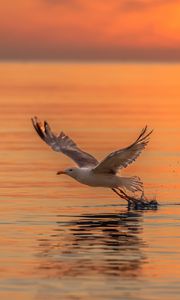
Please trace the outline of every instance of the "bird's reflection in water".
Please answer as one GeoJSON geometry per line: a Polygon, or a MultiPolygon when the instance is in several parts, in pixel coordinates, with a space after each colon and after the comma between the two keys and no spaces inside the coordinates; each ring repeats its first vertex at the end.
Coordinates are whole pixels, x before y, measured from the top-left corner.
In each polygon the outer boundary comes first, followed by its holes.
{"type": "Polygon", "coordinates": [[[54,230],[53,234],[48,238],[39,240],[39,245],[40,271],[45,272],[45,276],[60,278],[66,276],[79,276],[104,275],[108,275],[128,277],[136,277],[140,275],[142,266],[146,260],[143,251],[144,242],[141,237],[142,225],[142,216],[141,212],[134,212],[129,211],[113,214],[83,214],[79,216],[66,216],[66,220],[62,220],[63,216],[58,216],[57,226],[54,230]]]}

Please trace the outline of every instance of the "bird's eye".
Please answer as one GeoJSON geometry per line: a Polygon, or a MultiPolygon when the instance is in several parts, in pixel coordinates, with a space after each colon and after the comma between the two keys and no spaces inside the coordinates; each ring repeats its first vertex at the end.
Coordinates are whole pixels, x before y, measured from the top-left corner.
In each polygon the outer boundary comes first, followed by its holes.
{"type": "Polygon", "coordinates": [[[74,170],[70,169],[69,169],[70,172],[74,170]]]}

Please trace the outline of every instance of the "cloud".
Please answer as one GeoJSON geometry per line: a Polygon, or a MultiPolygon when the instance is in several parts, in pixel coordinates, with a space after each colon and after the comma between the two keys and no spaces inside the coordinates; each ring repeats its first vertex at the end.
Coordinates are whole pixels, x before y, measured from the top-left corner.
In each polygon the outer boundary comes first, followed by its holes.
{"type": "Polygon", "coordinates": [[[179,1],[180,0],[124,0],[121,5],[121,9],[124,11],[136,11],[145,10],[151,8],[168,4],[172,4],[179,1]]]}
{"type": "Polygon", "coordinates": [[[121,9],[124,11],[129,11],[145,9],[147,7],[147,3],[142,2],[144,1],[138,0],[126,0],[128,1],[124,1],[121,5],[121,9]]]}
{"type": "Polygon", "coordinates": [[[81,5],[80,4],[78,0],[42,0],[42,2],[48,5],[53,6],[60,6],[76,8],[80,8],[81,5]]]}
{"type": "Polygon", "coordinates": [[[62,5],[63,4],[64,5],[68,5],[73,4],[77,1],[73,0],[44,0],[42,1],[48,4],[55,5],[62,5]]]}
{"type": "Polygon", "coordinates": [[[109,2],[104,0],[100,0],[96,3],[84,0],[39,0],[43,3],[49,6],[55,6],[72,8],[73,9],[88,10],[93,7],[95,10],[99,7],[101,8],[105,7],[111,11],[114,7],[114,10],[119,10],[123,13],[136,11],[141,12],[139,11],[144,11],[149,9],[167,5],[168,4],[180,3],[179,2],[180,0],[120,0],[122,1],[116,0],[111,0],[110,4],[109,2]]]}

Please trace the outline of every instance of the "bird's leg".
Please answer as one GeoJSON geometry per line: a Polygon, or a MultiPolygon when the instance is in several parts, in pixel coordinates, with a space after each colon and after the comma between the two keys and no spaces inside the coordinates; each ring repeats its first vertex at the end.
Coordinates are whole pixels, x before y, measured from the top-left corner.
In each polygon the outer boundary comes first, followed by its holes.
{"type": "Polygon", "coordinates": [[[118,188],[112,188],[113,191],[119,196],[123,199],[127,201],[128,203],[128,209],[146,209],[144,208],[153,209],[157,209],[158,205],[159,205],[157,201],[155,200],[150,200],[152,201],[147,200],[145,196],[143,191],[142,194],[140,198],[139,199],[131,196],[128,196],[122,189],[118,188]]]}
{"type": "Polygon", "coordinates": [[[149,201],[146,200],[144,194],[143,190],[140,198],[136,198],[132,196],[128,196],[122,189],[118,188],[117,188],[124,196],[128,202],[128,206],[130,207],[139,208],[146,207],[144,206],[149,205],[149,201]]]}
{"type": "MultiPolygon", "coordinates": [[[[119,196],[125,200],[129,202],[129,201],[126,196],[121,193],[120,193],[114,188],[111,189],[119,196]]],[[[120,190],[120,192],[121,192],[121,191],[120,190]]]]}
{"type": "Polygon", "coordinates": [[[127,197],[125,198],[132,201],[137,199],[135,199],[135,198],[128,195],[121,189],[119,187],[117,188],[120,192],[121,193],[125,196],[123,197],[127,197]]]}
{"type": "Polygon", "coordinates": [[[112,189],[116,194],[120,196],[120,193],[117,192],[115,188],[112,188],[112,189]]]}
{"type": "Polygon", "coordinates": [[[123,194],[123,198],[127,200],[125,201],[128,201],[128,205],[130,205],[131,206],[134,202],[134,205],[137,201],[137,199],[126,194],[122,189],[118,188],[117,188],[120,192],[122,197],[123,194]]]}
{"type": "Polygon", "coordinates": [[[119,193],[122,193],[126,198],[130,198],[129,197],[123,190],[118,187],[117,189],[121,192],[119,193]]]}

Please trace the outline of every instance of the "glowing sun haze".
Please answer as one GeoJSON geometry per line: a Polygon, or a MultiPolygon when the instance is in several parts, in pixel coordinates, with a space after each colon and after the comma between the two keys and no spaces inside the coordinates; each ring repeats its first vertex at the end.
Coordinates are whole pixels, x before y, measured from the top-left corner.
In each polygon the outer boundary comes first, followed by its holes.
{"type": "Polygon", "coordinates": [[[96,59],[125,59],[134,60],[138,59],[159,60],[180,60],[180,0],[101,0],[95,1],[83,0],[7,0],[1,1],[0,20],[0,59],[96,59]]]}

